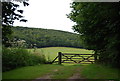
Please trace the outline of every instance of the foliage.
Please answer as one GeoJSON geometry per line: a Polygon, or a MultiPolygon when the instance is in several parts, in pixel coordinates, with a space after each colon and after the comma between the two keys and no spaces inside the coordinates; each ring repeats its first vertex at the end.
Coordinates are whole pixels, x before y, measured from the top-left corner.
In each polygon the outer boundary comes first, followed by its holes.
{"type": "Polygon", "coordinates": [[[11,45],[9,42],[11,38],[11,34],[13,33],[11,29],[11,26],[2,25],[2,44],[6,47],[12,46],[11,45]]]}
{"type": "MultiPolygon", "coordinates": [[[[10,36],[12,33],[11,28],[15,20],[19,20],[21,23],[21,21],[25,22],[28,20],[23,19],[22,13],[23,15],[23,10],[19,10],[19,8],[18,10],[19,4],[17,4],[14,2],[2,2],[2,32],[3,36],[2,37],[2,41],[5,47],[6,45],[6,47],[10,46],[9,39],[10,41],[10,36]]],[[[23,3],[24,6],[28,6],[29,5],[26,1],[20,3],[23,3]]]]}
{"type": "Polygon", "coordinates": [[[69,15],[68,16],[72,21],[76,22],[76,25],[73,26],[74,30],[81,34],[81,36],[83,40],[86,47],[86,48],[94,50],[96,54],[99,54],[99,62],[105,64],[111,65],[117,67],[119,66],[119,62],[118,59],[120,59],[118,56],[120,52],[119,47],[120,43],[119,39],[118,39],[120,35],[119,30],[120,32],[120,19],[119,21],[120,13],[120,6],[118,2],[106,3],[108,2],[100,3],[83,3],[73,2],[71,6],[72,10],[73,9],[69,15]]]}
{"type": "Polygon", "coordinates": [[[14,40],[10,41],[10,43],[13,48],[17,47],[18,48],[26,48],[27,46],[27,44],[25,40],[16,40],[12,39],[14,40]]]}
{"type": "Polygon", "coordinates": [[[47,29],[35,28],[19,27],[13,27],[12,29],[14,33],[13,34],[13,38],[16,40],[25,40],[28,45],[27,44],[28,48],[32,48],[37,47],[37,48],[46,47],[54,47],[58,46],[69,47],[81,47],[82,49],[82,45],[80,41],[80,36],[74,33],[67,32],[58,30],[47,29]]]}
{"type": "Polygon", "coordinates": [[[19,48],[3,48],[2,51],[3,53],[2,58],[2,62],[3,66],[2,64],[3,71],[7,71],[13,69],[24,66],[35,65],[42,63],[45,63],[46,61],[45,56],[41,54],[36,54],[34,53],[36,52],[32,53],[25,49],[19,48]]]}
{"type": "MultiPolygon", "coordinates": [[[[20,14],[23,14],[23,10],[19,10],[19,8],[18,10],[19,4],[17,4],[14,2],[2,2],[2,24],[11,25],[13,24],[15,20],[19,20],[22,21],[26,19],[21,19],[24,17],[20,14]]],[[[29,4],[26,2],[22,2],[24,6],[28,6],[29,4]]]]}

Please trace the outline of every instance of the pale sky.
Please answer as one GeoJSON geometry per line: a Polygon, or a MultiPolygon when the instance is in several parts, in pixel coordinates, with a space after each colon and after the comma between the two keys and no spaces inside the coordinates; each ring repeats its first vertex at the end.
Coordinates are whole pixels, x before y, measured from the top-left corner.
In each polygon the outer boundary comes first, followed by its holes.
{"type": "Polygon", "coordinates": [[[71,12],[70,3],[73,1],[71,0],[29,0],[29,2],[27,2],[31,5],[25,7],[21,7],[19,8],[24,10],[23,17],[24,15],[26,20],[27,18],[28,22],[24,23],[25,22],[20,22],[16,21],[14,24],[14,26],[18,26],[33,27],[42,28],[49,29],[53,29],[66,31],[73,32],[72,27],[75,23],[74,23],[68,18],[67,18],[66,14],[69,14],[71,12]]]}

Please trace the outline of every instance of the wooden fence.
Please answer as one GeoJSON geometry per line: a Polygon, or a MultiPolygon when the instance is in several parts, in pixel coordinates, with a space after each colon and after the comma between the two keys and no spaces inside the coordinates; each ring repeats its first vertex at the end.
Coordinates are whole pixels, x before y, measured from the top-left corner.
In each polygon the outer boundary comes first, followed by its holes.
{"type": "Polygon", "coordinates": [[[59,64],[66,63],[70,63],[83,64],[88,64],[93,63],[91,64],[95,63],[95,62],[97,59],[97,55],[93,54],[78,54],[66,53],[58,52],[58,56],[51,62],[53,63],[57,62],[59,64]]]}

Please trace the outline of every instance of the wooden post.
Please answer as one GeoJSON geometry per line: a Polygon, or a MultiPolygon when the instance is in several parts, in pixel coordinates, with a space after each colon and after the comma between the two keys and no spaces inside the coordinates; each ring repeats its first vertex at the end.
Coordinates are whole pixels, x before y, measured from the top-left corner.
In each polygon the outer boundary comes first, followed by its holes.
{"type": "Polygon", "coordinates": [[[58,64],[61,64],[61,59],[62,53],[60,52],[58,52],[58,64]]]}
{"type": "Polygon", "coordinates": [[[94,56],[95,64],[97,61],[97,54],[95,52],[94,56]]]}

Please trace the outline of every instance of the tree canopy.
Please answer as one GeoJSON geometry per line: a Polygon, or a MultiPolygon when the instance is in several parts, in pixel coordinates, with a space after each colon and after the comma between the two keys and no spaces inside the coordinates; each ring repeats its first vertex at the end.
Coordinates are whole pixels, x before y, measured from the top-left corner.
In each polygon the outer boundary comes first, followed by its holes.
{"type": "MultiPolygon", "coordinates": [[[[8,42],[10,38],[10,36],[12,33],[11,28],[15,20],[19,20],[21,23],[21,21],[26,22],[27,20],[23,18],[25,16],[22,16],[23,12],[23,10],[19,10],[19,8],[18,10],[19,4],[17,4],[14,2],[2,2],[2,34],[3,34],[2,38],[2,42],[6,47],[11,45],[8,43],[10,42],[8,42]]],[[[23,3],[24,6],[28,6],[29,4],[28,5],[27,1],[23,1],[25,2],[21,2],[19,3],[23,3]]]]}
{"type": "Polygon", "coordinates": [[[120,43],[119,39],[118,39],[120,35],[120,16],[120,3],[118,2],[101,2],[94,3],[96,2],[87,2],[85,3],[73,2],[71,5],[72,10],[70,14],[68,16],[72,21],[76,22],[76,25],[73,26],[73,29],[78,32],[82,37],[83,42],[84,40],[84,45],[85,45],[87,49],[91,49],[95,51],[98,55],[99,53],[99,62],[111,65],[117,67],[119,64],[119,58],[118,56],[120,53],[119,47],[120,43]]]}

